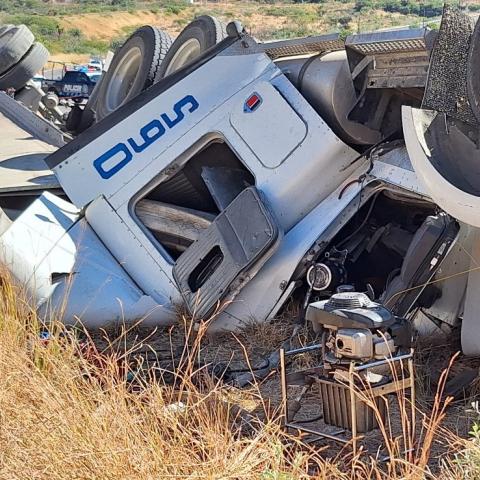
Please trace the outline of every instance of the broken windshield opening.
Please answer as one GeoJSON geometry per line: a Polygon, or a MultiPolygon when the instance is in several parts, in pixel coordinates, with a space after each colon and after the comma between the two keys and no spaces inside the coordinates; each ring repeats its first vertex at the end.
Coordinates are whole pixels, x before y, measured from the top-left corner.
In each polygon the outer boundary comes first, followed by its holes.
{"type": "Polygon", "coordinates": [[[159,184],[138,202],[135,207],[136,215],[147,228],[171,258],[175,260],[197,239],[199,234],[208,227],[219,213],[226,208],[237,195],[246,188],[255,184],[253,175],[248,171],[228,145],[220,139],[216,139],[189,159],[175,175],[159,184]]]}

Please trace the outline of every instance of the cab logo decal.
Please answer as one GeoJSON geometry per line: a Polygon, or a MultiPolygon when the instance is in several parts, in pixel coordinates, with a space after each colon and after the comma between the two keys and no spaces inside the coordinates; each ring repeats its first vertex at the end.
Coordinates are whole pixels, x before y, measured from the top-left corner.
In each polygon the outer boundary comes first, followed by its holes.
{"type": "Polygon", "coordinates": [[[103,179],[109,179],[119,171],[133,159],[136,153],[142,152],[164,135],[167,131],[173,128],[184,120],[186,113],[191,113],[198,109],[199,105],[198,101],[191,95],[187,95],[172,106],[175,116],[172,120],[166,113],[162,113],[158,119],[153,119],[142,127],[137,138],[130,137],[124,142],[118,143],[107,151],[94,160],[93,165],[96,170],[103,179]]]}

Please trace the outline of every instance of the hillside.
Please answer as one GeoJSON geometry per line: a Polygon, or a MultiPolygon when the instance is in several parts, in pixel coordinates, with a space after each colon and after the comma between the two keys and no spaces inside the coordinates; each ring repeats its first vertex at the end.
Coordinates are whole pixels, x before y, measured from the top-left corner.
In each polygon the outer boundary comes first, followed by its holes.
{"type": "MultiPolygon", "coordinates": [[[[165,29],[173,36],[177,35],[188,22],[198,15],[209,13],[226,22],[233,19],[241,20],[251,34],[262,40],[268,39],[287,38],[338,31],[345,35],[351,32],[367,31],[404,25],[414,26],[434,21],[441,11],[443,2],[439,0],[427,0],[420,2],[409,0],[319,0],[315,3],[261,3],[257,1],[233,1],[228,3],[208,2],[191,4],[177,0],[169,3],[165,1],[137,2],[112,2],[92,0],[80,3],[58,4],[44,3],[37,0],[1,0],[0,5],[0,21],[14,23],[26,23],[49,49],[55,59],[79,59],[86,55],[104,53],[109,49],[114,49],[137,27],[146,24],[153,24],[165,29]]],[[[480,0],[471,0],[467,7],[475,11],[480,8],[480,0]]]]}
{"type": "MultiPolygon", "coordinates": [[[[327,4],[284,4],[266,5],[251,3],[216,3],[187,6],[167,6],[161,9],[97,13],[89,13],[62,17],[60,22],[65,29],[79,27],[87,38],[97,38],[107,40],[123,35],[138,26],[148,23],[157,25],[167,30],[173,35],[178,34],[184,26],[196,16],[207,13],[212,14],[226,22],[233,19],[240,19],[251,34],[261,39],[295,36],[316,33],[326,33],[345,28],[355,29],[357,21],[353,12],[354,2],[348,3],[332,1],[327,4]]],[[[373,29],[386,26],[405,24],[419,20],[413,15],[403,15],[399,13],[388,13],[377,9],[360,22],[363,29],[373,29]]]]}

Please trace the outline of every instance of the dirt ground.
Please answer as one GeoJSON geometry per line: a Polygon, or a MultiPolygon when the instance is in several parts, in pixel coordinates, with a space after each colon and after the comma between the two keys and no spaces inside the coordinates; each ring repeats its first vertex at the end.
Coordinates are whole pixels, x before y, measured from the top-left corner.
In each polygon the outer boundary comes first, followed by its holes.
{"type": "MultiPolygon", "coordinates": [[[[226,333],[212,337],[204,336],[199,354],[199,365],[207,365],[210,370],[216,365],[218,371],[224,371],[227,365],[232,369],[254,369],[265,364],[265,359],[274,351],[280,348],[292,333],[294,314],[261,326],[248,326],[240,333],[226,333]]],[[[424,419],[429,418],[441,371],[448,367],[450,360],[460,349],[459,340],[455,334],[451,338],[438,340],[432,345],[418,340],[415,362],[416,375],[417,415],[416,435],[419,440],[424,432],[424,419]]],[[[104,351],[126,348],[138,352],[155,352],[161,368],[170,369],[185,347],[185,325],[178,324],[167,329],[151,330],[136,328],[121,336],[121,340],[110,345],[106,338],[116,338],[119,331],[95,332],[92,336],[98,348],[104,351]]],[[[448,407],[446,417],[442,424],[441,435],[437,435],[433,446],[430,466],[434,472],[451,447],[452,441],[446,441],[451,437],[467,437],[473,422],[480,417],[472,406],[478,396],[480,383],[478,378],[448,407]]],[[[254,385],[241,389],[229,387],[242,408],[261,419],[267,415],[278,413],[281,402],[280,375],[275,367],[264,379],[256,381],[254,385]]],[[[314,386],[302,400],[302,406],[295,416],[295,422],[307,421],[306,426],[333,434],[339,431],[338,427],[327,426],[321,419],[311,422],[315,418],[321,416],[321,401],[318,389],[314,386]]],[[[381,432],[377,429],[365,435],[360,444],[369,454],[381,459],[386,453],[381,432]]],[[[386,422],[393,438],[402,438],[402,427],[399,400],[394,396],[390,403],[386,422]]],[[[327,440],[322,440],[308,435],[305,440],[319,447],[325,457],[340,459],[349,447],[327,440]]],[[[453,379],[467,368],[479,369],[480,358],[467,358],[460,355],[452,365],[448,378],[453,379]]],[[[291,345],[294,349],[312,342],[311,334],[303,328],[295,337],[291,345]]],[[[309,365],[317,359],[310,354],[308,358],[299,359],[304,365],[306,360],[309,365]]],[[[299,387],[289,387],[289,394],[292,398],[298,393],[299,387]]],[[[293,363],[287,366],[289,373],[297,368],[293,363]]]]}

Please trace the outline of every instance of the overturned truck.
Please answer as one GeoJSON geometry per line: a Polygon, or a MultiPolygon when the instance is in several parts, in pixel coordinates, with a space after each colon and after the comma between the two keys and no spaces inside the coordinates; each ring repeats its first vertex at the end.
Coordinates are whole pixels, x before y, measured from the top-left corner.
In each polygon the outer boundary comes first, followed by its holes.
{"type": "MultiPolygon", "coordinates": [[[[480,327],[475,296],[480,287],[477,257],[480,252],[480,225],[479,87],[476,69],[480,35],[468,16],[447,8],[439,32],[419,28],[354,35],[343,41],[336,34],[260,44],[234,23],[208,43],[198,25],[179,36],[163,59],[163,78],[149,79],[146,90],[131,99],[121,80],[140,68],[131,52],[125,58],[113,60],[108,79],[116,79],[113,92],[99,85],[115,105],[95,122],[94,108],[88,113],[91,126],[63,146],[42,157],[44,175],[51,170],[56,176],[47,186],[32,179],[22,188],[0,186],[1,225],[0,258],[17,280],[23,283],[43,316],[54,314],[67,323],[96,327],[119,321],[164,325],[175,321],[179,306],[186,306],[196,320],[213,316],[209,331],[233,330],[250,321],[264,322],[275,317],[292,297],[303,305],[328,299],[338,291],[364,292],[371,301],[425,329],[449,330],[461,323],[463,352],[480,354],[480,327]]],[[[22,156],[17,156],[14,163],[7,167],[22,170],[22,156]]]]}

